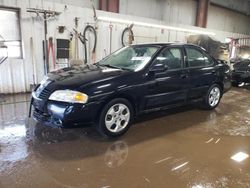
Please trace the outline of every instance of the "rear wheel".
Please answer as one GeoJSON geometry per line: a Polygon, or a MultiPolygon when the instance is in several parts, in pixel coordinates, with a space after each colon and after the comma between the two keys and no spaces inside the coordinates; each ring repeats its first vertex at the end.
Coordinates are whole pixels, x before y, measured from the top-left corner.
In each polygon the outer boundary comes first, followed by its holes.
{"type": "Polygon", "coordinates": [[[97,125],[97,130],[103,135],[109,137],[114,137],[119,136],[123,134],[129,129],[133,115],[133,109],[129,101],[125,99],[119,98],[118,98],[109,102],[103,109],[100,117],[99,122],[97,125]]]}
{"type": "Polygon", "coordinates": [[[222,94],[222,92],[221,87],[217,84],[213,84],[209,89],[203,103],[204,108],[209,110],[212,109],[216,108],[219,104],[222,94]]]}

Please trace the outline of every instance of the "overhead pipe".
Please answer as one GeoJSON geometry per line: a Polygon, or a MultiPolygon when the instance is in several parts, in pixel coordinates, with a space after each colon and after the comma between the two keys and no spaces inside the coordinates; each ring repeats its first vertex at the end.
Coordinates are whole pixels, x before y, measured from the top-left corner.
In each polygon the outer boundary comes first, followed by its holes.
{"type": "Polygon", "coordinates": [[[210,2],[210,0],[198,0],[197,12],[196,19],[196,26],[205,28],[207,27],[207,23],[208,9],[210,2]]]}

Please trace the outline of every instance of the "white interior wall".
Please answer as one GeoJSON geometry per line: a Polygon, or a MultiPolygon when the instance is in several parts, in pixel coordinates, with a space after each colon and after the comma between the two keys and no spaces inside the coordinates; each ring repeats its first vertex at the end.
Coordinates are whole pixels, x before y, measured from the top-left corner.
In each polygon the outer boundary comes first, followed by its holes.
{"type": "Polygon", "coordinates": [[[232,32],[239,33],[250,34],[250,16],[248,16],[223,8],[212,5],[210,5],[209,9],[207,25],[207,28],[214,29],[219,29],[219,30],[232,32]]]}
{"type": "Polygon", "coordinates": [[[169,24],[176,23],[188,25],[195,25],[196,9],[197,5],[197,1],[193,0],[138,0],[120,0],[120,13],[123,14],[131,15],[150,18],[153,19],[161,20],[169,24]]]}
{"type": "Polygon", "coordinates": [[[120,0],[119,11],[122,14],[132,15],[137,16],[150,18],[154,19],[161,20],[163,19],[164,12],[163,14],[163,8],[165,4],[165,0],[135,0],[137,1],[129,0],[120,0]]]}
{"type": "MultiPolygon", "coordinates": [[[[145,17],[164,21],[168,24],[179,24],[190,25],[194,26],[196,21],[197,4],[197,0],[135,0],[120,0],[120,13],[130,15],[145,17]]],[[[209,5],[207,29],[213,29],[227,31],[246,34],[250,34],[250,16],[245,15],[231,10],[213,5],[209,5]]],[[[223,0],[229,6],[236,6],[236,2],[232,3],[233,2],[223,0]]],[[[236,1],[240,4],[243,1],[236,1]]],[[[238,6],[242,8],[242,5],[238,6]]]]}
{"type": "MultiPolygon", "coordinates": [[[[95,7],[98,7],[98,4],[99,0],[0,0],[0,5],[10,6],[11,7],[15,6],[22,5],[26,6],[26,8],[31,8],[29,7],[36,8],[45,8],[45,4],[46,2],[62,4],[75,6],[80,7],[91,8],[92,6],[92,1],[95,7]]],[[[51,7],[47,7],[48,9],[52,8],[52,6],[51,7]]]]}
{"type": "Polygon", "coordinates": [[[196,17],[197,1],[193,0],[166,0],[165,2],[164,0],[164,5],[162,7],[163,15],[163,21],[164,21],[169,24],[177,23],[187,25],[195,25],[196,17]]]}
{"type": "MultiPolygon", "coordinates": [[[[56,20],[50,20],[48,23],[48,36],[55,38],[62,38],[69,39],[69,32],[66,31],[63,35],[58,34],[57,30],[57,26],[64,25],[71,31],[74,26],[74,17],[80,17],[79,30],[82,32],[86,22],[93,22],[93,16],[92,9],[84,9],[78,6],[69,6],[67,10],[65,10],[64,4],[60,4],[52,2],[36,1],[25,0],[19,1],[11,0],[5,1],[0,1],[1,5],[8,7],[17,7],[21,9],[20,16],[21,14],[21,28],[22,38],[24,57],[23,59],[12,59],[10,58],[2,64],[0,66],[0,93],[12,93],[25,92],[30,90],[30,86],[33,82],[33,63],[32,59],[33,57],[36,68],[34,73],[39,81],[44,77],[44,71],[42,43],[44,39],[44,29],[43,22],[42,18],[37,18],[35,14],[25,12],[27,7],[43,8],[58,11],[63,13],[59,16],[58,16],[56,20]],[[32,36],[34,45],[34,54],[31,53],[30,40],[32,36]]],[[[83,57],[83,51],[81,50],[80,53],[80,57],[83,57]]],[[[80,44],[80,49],[83,49],[80,44]]]]}
{"type": "MultiPolygon", "coordinates": [[[[36,68],[35,72],[38,82],[44,77],[42,43],[43,38],[44,40],[44,34],[43,25],[41,19],[36,18],[34,14],[25,12],[27,7],[33,7],[49,9],[58,11],[63,13],[55,20],[48,21],[48,36],[55,38],[62,38],[69,39],[69,32],[65,32],[64,34],[59,34],[56,28],[60,25],[65,25],[70,31],[74,26],[74,17],[80,17],[79,30],[82,31],[87,22],[94,23],[92,9],[69,5],[68,6],[67,10],[65,10],[64,4],[48,1],[41,4],[42,1],[22,0],[22,2],[13,0],[7,1],[8,0],[0,1],[0,5],[13,6],[21,8],[21,25],[24,54],[25,54],[24,59],[9,59],[0,66],[0,93],[12,93],[25,92],[30,90],[30,86],[33,82],[33,71],[32,58],[33,56],[36,68]],[[34,43],[34,52],[32,57],[30,43],[30,39],[32,36],[34,43]]],[[[96,51],[97,61],[109,54],[110,48],[110,25],[113,25],[112,38],[112,47],[111,51],[114,51],[122,46],[121,43],[121,35],[122,31],[128,24],[111,23],[102,21],[98,21],[98,30],[97,53],[96,51]]],[[[165,42],[176,41],[185,42],[187,37],[190,33],[165,30],[147,27],[137,26],[135,25],[133,29],[135,36],[135,43],[150,42],[165,42]]],[[[131,24],[133,20],[143,22],[157,24],[167,24],[166,22],[142,17],[131,16],[100,11],[97,11],[98,16],[103,16],[131,20],[131,24]]],[[[215,38],[224,42],[225,37],[244,37],[245,35],[214,30],[209,30],[182,24],[175,24],[175,26],[204,31],[211,31],[217,34],[215,38]]],[[[83,49],[80,54],[80,58],[83,58],[83,49]]]]}

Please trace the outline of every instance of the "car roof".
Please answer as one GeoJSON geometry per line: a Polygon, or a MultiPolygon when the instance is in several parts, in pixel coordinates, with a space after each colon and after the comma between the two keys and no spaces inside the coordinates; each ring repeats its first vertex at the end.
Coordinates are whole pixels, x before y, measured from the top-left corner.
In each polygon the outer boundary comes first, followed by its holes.
{"type": "Polygon", "coordinates": [[[172,42],[168,42],[164,43],[160,42],[156,42],[152,43],[146,43],[134,44],[131,46],[158,46],[162,47],[171,46],[185,46],[183,45],[188,46],[197,47],[202,49],[204,50],[202,47],[197,45],[188,43],[172,42]]]}

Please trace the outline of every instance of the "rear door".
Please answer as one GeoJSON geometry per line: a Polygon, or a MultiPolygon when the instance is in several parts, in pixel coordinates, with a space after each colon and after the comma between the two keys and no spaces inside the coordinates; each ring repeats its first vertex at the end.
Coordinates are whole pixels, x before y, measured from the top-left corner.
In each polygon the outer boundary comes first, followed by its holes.
{"type": "Polygon", "coordinates": [[[188,88],[188,75],[185,69],[183,71],[184,61],[183,55],[184,55],[183,47],[179,46],[173,46],[163,49],[154,61],[152,66],[159,64],[165,64],[168,70],[161,72],[155,72],[148,76],[147,90],[147,94],[145,99],[146,103],[146,109],[150,109],[165,106],[171,105],[175,105],[180,103],[184,103],[186,101],[188,88]]]}
{"type": "Polygon", "coordinates": [[[193,99],[197,99],[202,97],[206,95],[207,91],[212,84],[213,83],[214,83],[216,79],[216,75],[218,74],[218,68],[214,65],[216,64],[212,58],[202,50],[200,48],[193,46],[185,46],[185,51],[186,55],[185,60],[186,68],[189,72],[190,78],[190,89],[188,94],[188,98],[192,100],[193,99]]]}

